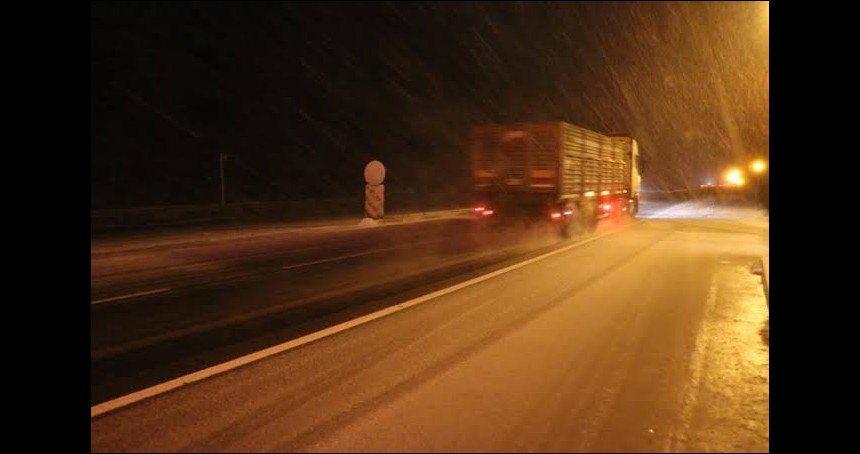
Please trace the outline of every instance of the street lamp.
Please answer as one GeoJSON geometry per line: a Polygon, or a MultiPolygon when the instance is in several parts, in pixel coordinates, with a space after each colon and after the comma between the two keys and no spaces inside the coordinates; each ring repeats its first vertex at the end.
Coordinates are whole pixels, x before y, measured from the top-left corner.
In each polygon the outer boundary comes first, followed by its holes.
{"type": "Polygon", "coordinates": [[[764,160],[759,159],[752,162],[750,165],[751,170],[756,174],[760,174],[763,173],[767,166],[767,165],[764,160]]]}
{"type": "Polygon", "coordinates": [[[741,170],[737,168],[728,169],[724,175],[724,179],[728,184],[740,187],[745,183],[741,170]]]}
{"type": "Polygon", "coordinates": [[[762,183],[762,175],[767,168],[767,164],[763,159],[758,159],[750,163],[750,169],[752,170],[754,177],[754,193],[756,203],[761,203],[761,198],[760,194],[763,190],[762,183]]]}

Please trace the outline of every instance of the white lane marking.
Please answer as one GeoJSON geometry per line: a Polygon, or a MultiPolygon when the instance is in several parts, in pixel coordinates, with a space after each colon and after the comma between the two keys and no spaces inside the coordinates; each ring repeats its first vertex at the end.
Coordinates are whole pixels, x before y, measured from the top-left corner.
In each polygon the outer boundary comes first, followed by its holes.
{"type": "MultiPolygon", "coordinates": [[[[280,269],[286,270],[324,263],[337,261],[355,257],[364,256],[397,249],[402,249],[401,245],[393,247],[385,248],[375,250],[346,255],[330,258],[322,259],[310,262],[303,263],[285,266],[280,269]]],[[[421,245],[425,243],[417,243],[421,245]]]]}
{"type": "Polygon", "coordinates": [[[160,288],[157,289],[119,296],[107,298],[91,301],[91,305],[133,298],[136,297],[155,294],[167,292],[173,289],[171,288],[160,288]]]}
{"type": "Polygon", "coordinates": [[[318,264],[336,261],[354,257],[368,255],[379,251],[371,251],[369,252],[365,252],[340,256],[332,258],[323,259],[310,262],[303,263],[286,266],[282,267],[283,270],[298,268],[318,264]]]}
{"type": "Polygon", "coordinates": [[[384,317],[408,308],[457,291],[550,257],[597,240],[625,229],[625,228],[643,222],[639,220],[620,228],[564,247],[533,258],[444,289],[439,290],[381,310],[266,349],[165,382],[91,407],[91,418],[167,392],[192,383],[203,380],[257,361],[301,346],[349,329],[384,317]]]}
{"type": "Polygon", "coordinates": [[[661,452],[684,452],[688,446],[693,415],[701,385],[701,377],[708,344],[711,336],[707,325],[712,317],[716,305],[718,277],[714,274],[710,285],[700,327],[697,334],[689,365],[690,377],[684,388],[682,406],[678,425],[665,440],[661,452]]]}

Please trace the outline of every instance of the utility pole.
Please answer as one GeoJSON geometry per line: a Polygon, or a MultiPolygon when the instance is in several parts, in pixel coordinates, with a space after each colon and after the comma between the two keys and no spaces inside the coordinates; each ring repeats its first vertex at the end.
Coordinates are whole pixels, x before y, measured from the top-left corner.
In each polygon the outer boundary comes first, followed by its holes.
{"type": "Polygon", "coordinates": [[[219,155],[220,169],[221,196],[221,206],[224,207],[225,205],[225,191],[224,168],[224,162],[227,156],[222,151],[219,155]]]}

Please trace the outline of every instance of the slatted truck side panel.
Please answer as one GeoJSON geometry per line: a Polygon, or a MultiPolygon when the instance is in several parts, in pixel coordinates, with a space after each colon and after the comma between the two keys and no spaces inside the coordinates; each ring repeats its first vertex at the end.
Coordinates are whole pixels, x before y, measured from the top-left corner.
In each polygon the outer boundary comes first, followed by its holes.
{"type": "Polygon", "coordinates": [[[503,220],[547,220],[558,224],[563,235],[568,236],[572,225],[592,230],[600,218],[623,213],[635,214],[638,207],[639,180],[638,165],[638,147],[635,140],[626,136],[603,134],[564,122],[508,124],[478,125],[472,129],[470,143],[473,175],[479,204],[474,211],[479,218],[503,220]]]}

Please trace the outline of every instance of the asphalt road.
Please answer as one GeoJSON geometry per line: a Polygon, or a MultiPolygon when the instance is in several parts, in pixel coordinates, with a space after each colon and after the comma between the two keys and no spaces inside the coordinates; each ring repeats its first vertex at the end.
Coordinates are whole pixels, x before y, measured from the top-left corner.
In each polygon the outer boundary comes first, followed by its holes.
{"type": "MultiPolygon", "coordinates": [[[[756,211],[691,202],[650,211],[644,206],[641,222],[604,223],[596,235],[564,242],[533,239],[528,247],[434,280],[415,281],[412,290],[430,291],[475,278],[471,283],[377,319],[180,388],[94,417],[91,424],[91,451],[363,451],[768,451],[768,312],[759,276],[749,273],[750,266],[768,251],[768,221],[756,211]],[[489,278],[479,277],[492,269],[498,272],[489,278]]],[[[209,294],[231,293],[251,306],[271,293],[271,281],[250,279],[242,286],[209,294]]],[[[146,312],[147,302],[168,307],[183,300],[180,291],[155,296],[174,300],[139,299],[92,305],[146,312]]],[[[378,308],[413,298],[406,285],[359,302],[362,308],[378,308]]],[[[459,229],[445,230],[443,256],[456,255],[459,229]]],[[[464,256],[475,257],[474,239],[460,238],[464,256]]],[[[335,311],[344,320],[361,316],[342,307],[335,311]]],[[[94,325],[93,355],[98,351],[94,325]]],[[[310,276],[297,282],[311,285],[310,276]]]]}
{"type": "Polygon", "coordinates": [[[494,230],[492,235],[468,217],[455,218],[363,229],[347,228],[299,230],[258,235],[226,235],[213,242],[204,235],[189,235],[181,242],[149,243],[141,242],[133,247],[95,247],[92,260],[91,347],[91,403],[95,404],[329,326],[421,294],[541,250],[559,244],[559,237],[546,229],[514,229],[494,230]]]}

